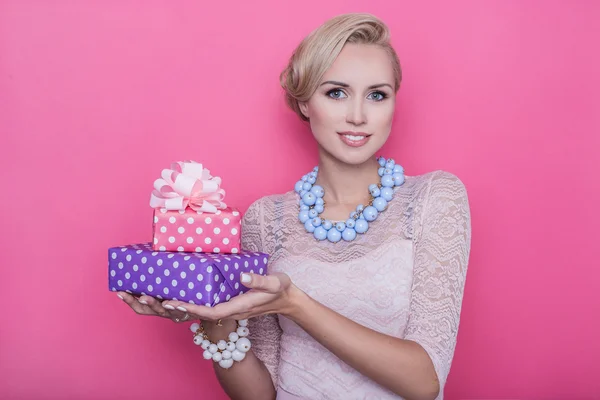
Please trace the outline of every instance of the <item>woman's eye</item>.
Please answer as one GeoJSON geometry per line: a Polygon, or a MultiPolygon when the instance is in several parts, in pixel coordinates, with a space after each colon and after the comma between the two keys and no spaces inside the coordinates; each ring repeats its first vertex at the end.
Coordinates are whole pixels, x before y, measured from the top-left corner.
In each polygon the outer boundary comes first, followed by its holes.
{"type": "Polygon", "coordinates": [[[370,94],[372,100],[379,101],[380,101],[386,98],[386,97],[385,93],[379,92],[374,92],[370,94]]]}
{"type": "Polygon", "coordinates": [[[334,99],[340,99],[345,97],[345,95],[343,91],[338,89],[333,89],[327,93],[329,97],[333,98],[334,99]]]}

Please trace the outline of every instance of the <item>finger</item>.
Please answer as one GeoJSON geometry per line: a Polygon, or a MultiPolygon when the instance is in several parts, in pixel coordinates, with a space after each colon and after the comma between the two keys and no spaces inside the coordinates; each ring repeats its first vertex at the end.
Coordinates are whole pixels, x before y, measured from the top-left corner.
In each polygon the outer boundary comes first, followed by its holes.
{"type": "Polygon", "coordinates": [[[171,318],[170,312],[162,306],[161,302],[153,297],[149,296],[142,296],[139,300],[140,303],[145,304],[156,314],[162,317],[171,318]]]}
{"type": "MultiPolygon", "coordinates": [[[[233,302],[237,297],[227,302],[229,303],[220,304],[214,307],[210,307],[199,305],[195,305],[177,301],[167,301],[163,302],[163,307],[171,307],[182,312],[187,312],[192,315],[201,320],[212,321],[216,321],[220,319],[227,319],[230,312],[228,309],[223,309],[223,306],[227,305],[233,302]]],[[[247,310],[244,305],[237,305],[235,311],[239,313],[247,310]]]]}
{"type": "Polygon", "coordinates": [[[133,296],[126,292],[117,292],[117,296],[123,300],[127,304],[138,314],[145,315],[150,315],[154,314],[152,310],[148,307],[142,304],[133,296]]]}
{"type": "Polygon", "coordinates": [[[241,281],[243,285],[249,288],[257,290],[264,292],[275,294],[283,290],[282,283],[278,275],[269,275],[265,276],[252,273],[243,273],[241,276],[241,281]]]}

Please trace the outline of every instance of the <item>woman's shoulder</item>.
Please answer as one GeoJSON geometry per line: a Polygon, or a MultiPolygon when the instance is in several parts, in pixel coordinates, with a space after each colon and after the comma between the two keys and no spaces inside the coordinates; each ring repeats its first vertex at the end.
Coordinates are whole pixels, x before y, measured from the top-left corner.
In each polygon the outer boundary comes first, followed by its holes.
{"type": "Polygon", "coordinates": [[[454,194],[466,195],[466,188],[462,180],[456,175],[450,172],[443,170],[437,170],[414,176],[406,176],[407,187],[419,192],[426,197],[432,196],[441,192],[448,191],[454,194]]]}

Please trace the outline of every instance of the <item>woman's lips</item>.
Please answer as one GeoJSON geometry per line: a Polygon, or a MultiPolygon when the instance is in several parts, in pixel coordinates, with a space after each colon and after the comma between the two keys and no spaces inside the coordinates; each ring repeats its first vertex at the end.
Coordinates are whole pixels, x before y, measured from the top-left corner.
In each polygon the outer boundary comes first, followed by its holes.
{"type": "Polygon", "coordinates": [[[343,143],[351,147],[360,147],[364,145],[368,142],[370,135],[366,133],[360,132],[339,132],[338,134],[343,143]]]}

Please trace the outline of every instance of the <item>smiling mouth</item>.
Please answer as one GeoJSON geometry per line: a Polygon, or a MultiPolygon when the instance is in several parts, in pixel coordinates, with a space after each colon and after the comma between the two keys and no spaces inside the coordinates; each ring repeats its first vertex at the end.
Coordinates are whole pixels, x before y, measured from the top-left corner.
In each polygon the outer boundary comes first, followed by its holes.
{"type": "Polygon", "coordinates": [[[366,133],[360,132],[338,132],[342,141],[347,145],[353,147],[359,147],[365,144],[369,139],[371,135],[366,133]]]}

